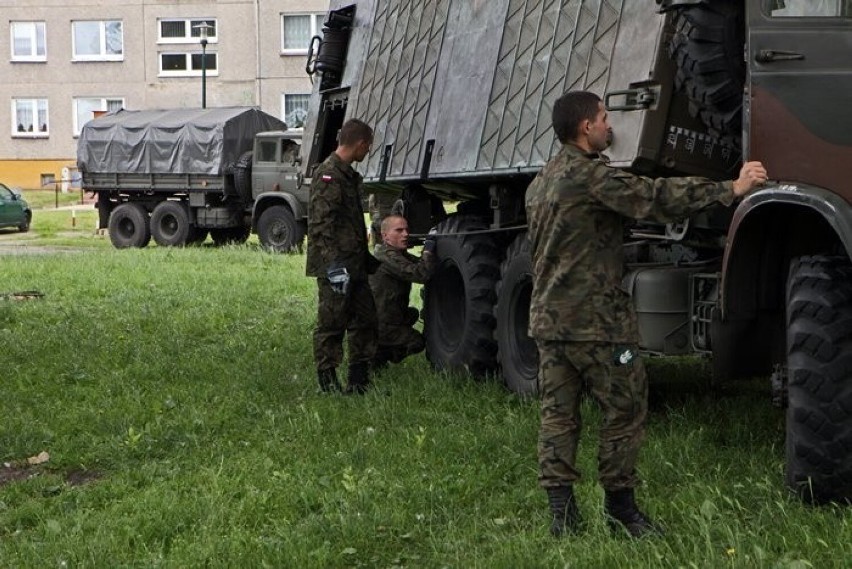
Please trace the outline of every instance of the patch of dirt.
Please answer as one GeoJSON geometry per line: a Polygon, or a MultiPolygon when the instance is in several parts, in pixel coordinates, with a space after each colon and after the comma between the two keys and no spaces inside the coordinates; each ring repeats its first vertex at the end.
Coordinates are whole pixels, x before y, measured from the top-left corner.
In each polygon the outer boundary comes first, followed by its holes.
{"type": "Polygon", "coordinates": [[[66,483],[70,486],[81,486],[98,480],[102,478],[103,474],[97,471],[87,470],[74,470],[66,474],[66,483]]]}
{"type": "Polygon", "coordinates": [[[32,478],[39,475],[40,471],[37,469],[12,465],[5,465],[0,468],[0,486],[13,482],[32,478]]]}
{"type": "MultiPolygon", "coordinates": [[[[28,480],[36,477],[42,475],[45,471],[41,468],[29,466],[23,466],[12,464],[0,465],[0,486],[24,480],[28,480]]],[[[96,481],[103,478],[103,473],[92,470],[73,470],[65,474],[65,481],[68,486],[73,487],[85,485],[96,481]]]]}

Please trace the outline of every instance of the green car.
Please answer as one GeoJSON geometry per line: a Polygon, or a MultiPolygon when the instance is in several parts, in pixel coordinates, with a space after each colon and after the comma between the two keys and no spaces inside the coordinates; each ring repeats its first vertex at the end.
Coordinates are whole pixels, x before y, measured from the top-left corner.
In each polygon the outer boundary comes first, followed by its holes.
{"type": "Polygon", "coordinates": [[[0,183],[0,228],[15,227],[21,232],[25,232],[29,230],[32,216],[31,208],[19,193],[0,183]]]}

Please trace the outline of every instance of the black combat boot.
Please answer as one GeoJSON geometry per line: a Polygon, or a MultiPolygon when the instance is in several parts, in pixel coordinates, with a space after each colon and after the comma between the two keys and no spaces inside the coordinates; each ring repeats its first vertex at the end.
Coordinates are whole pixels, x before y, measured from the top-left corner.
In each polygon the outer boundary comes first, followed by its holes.
{"type": "Polygon", "coordinates": [[[635,501],[633,488],[626,488],[618,490],[605,492],[605,507],[608,525],[612,531],[626,530],[629,535],[634,538],[639,538],[649,535],[660,535],[664,533],[662,527],[651,520],[642,512],[638,508],[635,501]]]}
{"type": "Polygon", "coordinates": [[[338,381],[335,368],[328,368],[330,369],[318,370],[317,375],[319,387],[322,392],[337,392],[341,391],[341,387],[338,381]]]}
{"type": "Polygon", "coordinates": [[[550,533],[555,537],[562,537],[566,532],[574,534],[578,533],[580,528],[581,520],[579,509],[577,505],[572,486],[562,486],[564,487],[547,488],[548,501],[552,516],[550,528],[550,533]]]}
{"type": "Polygon", "coordinates": [[[349,365],[348,376],[348,384],[345,391],[346,394],[355,395],[365,394],[369,386],[368,366],[368,362],[357,362],[349,365]]]}

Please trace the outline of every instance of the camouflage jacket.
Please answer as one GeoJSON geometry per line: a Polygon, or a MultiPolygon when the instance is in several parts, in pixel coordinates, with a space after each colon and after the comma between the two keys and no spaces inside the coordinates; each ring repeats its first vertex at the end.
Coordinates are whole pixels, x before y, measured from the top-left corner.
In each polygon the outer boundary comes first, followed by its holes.
{"type": "Polygon", "coordinates": [[[352,280],[367,280],[370,261],[376,262],[368,252],[367,235],[360,194],[361,175],[338,157],[336,153],[332,153],[324,162],[317,167],[312,179],[309,208],[306,275],[325,278],[327,269],[333,263],[339,263],[346,267],[352,280]]]}
{"type": "Polygon", "coordinates": [[[598,341],[633,343],[639,341],[636,317],[631,300],[621,285],[624,271],[623,240],[626,225],[634,219],[645,219],[663,222],[680,219],[715,202],[730,206],[734,199],[732,182],[717,182],[697,177],[655,179],[639,176],[608,166],[604,158],[597,154],[587,154],[573,144],[566,144],[545,166],[527,189],[525,201],[533,266],[533,288],[530,311],[529,334],[536,339],[571,341],[598,341]]]}
{"type": "Polygon", "coordinates": [[[409,302],[412,283],[426,283],[431,277],[436,266],[434,255],[424,254],[420,259],[404,250],[384,245],[378,245],[375,250],[376,258],[382,263],[376,273],[370,276],[370,283],[376,303],[380,328],[380,331],[387,326],[406,325],[405,318],[409,302]]]}

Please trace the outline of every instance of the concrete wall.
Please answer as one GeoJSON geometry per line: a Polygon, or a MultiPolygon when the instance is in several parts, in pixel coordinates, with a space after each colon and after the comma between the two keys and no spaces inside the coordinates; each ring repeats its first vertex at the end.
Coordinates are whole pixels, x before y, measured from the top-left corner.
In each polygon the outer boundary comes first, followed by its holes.
{"type": "Polygon", "coordinates": [[[217,53],[219,71],[207,76],[207,106],[254,105],[275,116],[283,117],[282,93],[310,93],[311,83],[304,71],[306,55],[281,55],[281,14],[325,14],[329,0],[180,0],[28,0],[0,0],[0,49],[6,49],[6,57],[0,57],[0,75],[3,79],[5,97],[0,98],[0,181],[24,188],[39,187],[42,174],[53,172],[59,180],[62,166],[76,161],[76,139],[73,132],[74,97],[124,98],[126,109],[201,107],[201,77],[162,77],[159,71],[159,53],[201,52],[198,43],[158,43],[158,18],[214,18],[217,24],[218,42],[208,44],[207,51],[217,53]],[[72,24],[73,20],[122,20],[124,58],[119,61],[72,61],[72,24]],[[10,43],[11,21],[41,21],[46,23],[46,62],[12,62],[10,43]],[[12,100],[18,97],[48,99],[49,131],[46,137],[21,137],[14,133],[12,100]]]}

